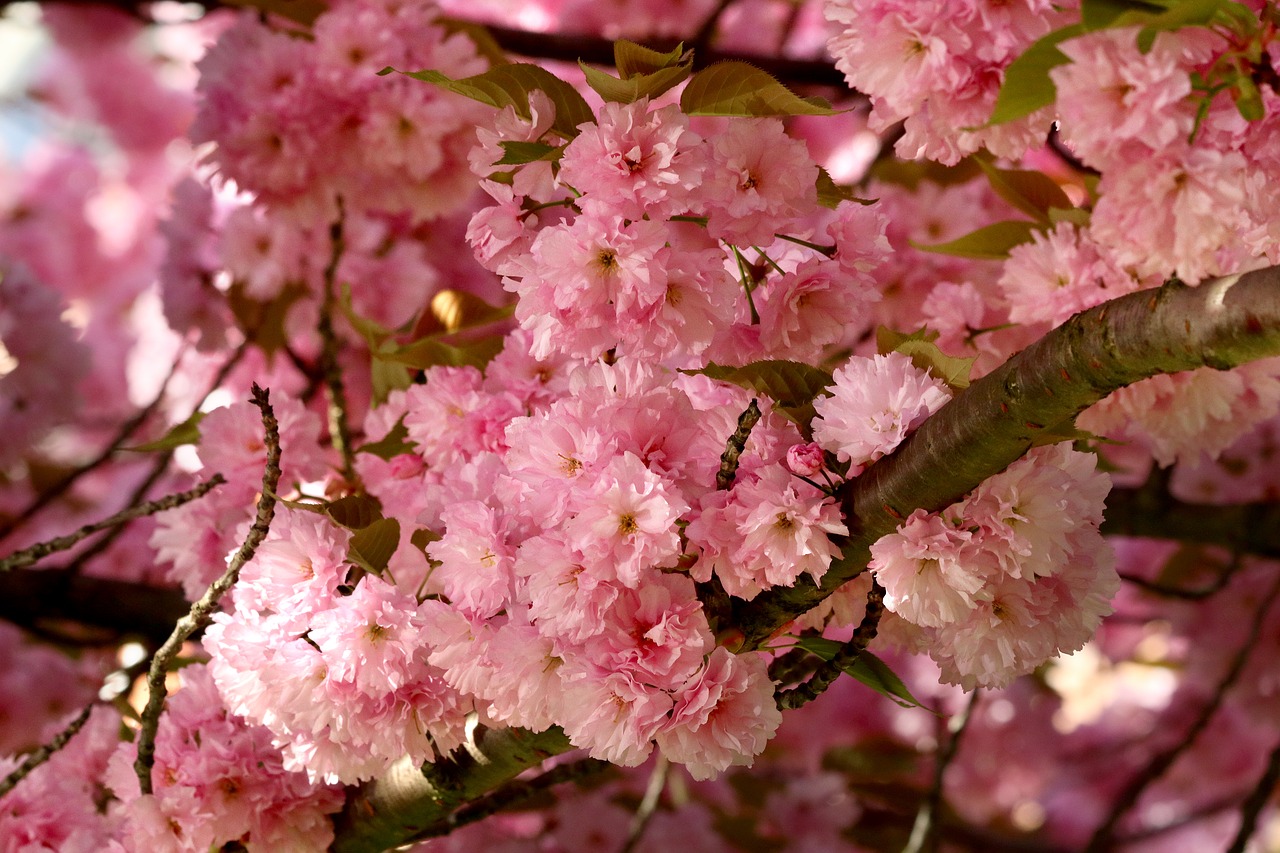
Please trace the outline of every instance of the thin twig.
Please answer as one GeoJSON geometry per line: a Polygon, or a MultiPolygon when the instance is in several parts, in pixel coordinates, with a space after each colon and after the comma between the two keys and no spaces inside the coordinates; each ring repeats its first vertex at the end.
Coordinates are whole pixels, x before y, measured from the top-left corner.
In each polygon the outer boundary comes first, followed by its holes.
{"type": "Polygon", "coordinates": [[[47,556],[70,548],[97,532],[124,524],[129,521],[175,508],[203,496],[226,481],[220,474],[214,474],[210,479],[191,489],[132,506],[105,519],[85,525],[73,533],[33,545],[0,559],[0,571],[7,571],[32,565],[47,556]]]}
{"type": "Polygon", "coordinates": [[[206,624],[222,595],[236,582],[240,570],[251,558],[267,534],[274,514],[277,490],[281,474],[280,459],[279,426],[269,401],[269,393],[253,383],[251,400],[260,410],[265,433],[267,456],[256,518],[243,543],[231,560],[225,573],[211,585],[201,599],[193,604],[188,614],[178,621],[172,634],[155,654],[148,675],[149,697],[142,715],[135,768],[143,795],[152,793],[151,771],[154,763],[155,739],[166,696],[165,676],[170,663],[190,636],[206,624]]]}
{"type": "MultiPolygon", "coordinates": [[[[149,473],[133,490],[124,505],[128,507],[138,504],[150,490],[164,475],[172,459],[172,450],[161,453],[156,459],[149,473]]],[[[126,524],[114,528],[79,555],[75,559],[67,568],[72,571],[77,571],[89,561],[107,549],[127,528],[126,524]]],[[[243,343],[223,365],[209,385],[195,411],[222,383],[247,352],[248,343],[243,343]]],[[[193,411],[186,420],[195,415],[193,411]]]]}
{"type": "Polygon", "coordinates": [[[1276,576],[1253,616],[1247,638],[1235,655],[1209,702],[1204,706],[1185,734],[1173,745],[1154,755],[1143,769],[1121,791],[1108,815],[1095,831],[1084,853],[1100,853],[1111,848],[1114,831],[1122,817],[1131,809],[1148,786],[1162,776],[1180,755],[1190,747],[1204,730],[1224,700],[1227,692],[1240,677],[1251,651],[1255,646],[1265,617],[1280,590],[1280,575],[1276,576]]]}
{"type": "Polygon", "coordinates": [[[65,746],[84,726],[97,702],[91,702],[61,731],[48,743],[28,754],[21,764],[0,782],[0,797],[6,795],[23,779],[37,768],[49,760],[54,754],[65,746]]]}
{"type": "Polygon", "coordinates": [[[343,378],[338,358],[338,343],[333,325],[332,315],[334,307],[337,269],[345,249],[343,209],[339,198],[339,216],[330,226],[331,254],[323,274],[323,292],[318,321],[318,330],[322,343],[320,363],[328,399],[328,426],[331,442],[341,456],[343,478],[350,484],[355,484],[357,479],[343,378]]]}
{"type": "Polygon", "coordinates": [[[641,802],[631,822],[627,837],[619,853],[633,853],[642,839],[644,832],[656,811],[662,792],[666,786],[670,768],[670,761],[660,753],[657,757],[641,802]]]}
{"type": "Polygon", "coordinates": [[[831,660],[820,666],[809,680],[791,689],[776,691],[775,696],[780,710],[789,710],[800,707],[816,698],[830,686],[842,672],[853,665],[876,635],[884,608],[883,601],[885,590],[873,577],[871,589],[868,593],[864,617],[850,639],[831,660]]]}
{"type": "Polygon", "coordinates": [[[941,746],[935,759],[934,778],[929,794],[922,803],[903,853],[933,853],[938,847],[940,822],[938,816],[942,805],[944,778],[946,770],[957,754],[961,739],[971,719],[981,690],[975,689],[960,713],[950,719],[948,726],[951,735],[941,746]]]}
{"type": "Polygon", "coordinates": [[[1241,824],[1235,838],[1225,853],[1244,853],[1247,843],[1255,832],[1261,811],[1270,800],[1280,779],[1280,743],[1277,743],[1270,754],[1266,768],[1257,785],[1241,806],[1241,824]]]}
{"type": "Polygon", "coordinates": [[[95,470],[107,461],[156,409],[164,397],[171,379],[176,373],[187,349],[183,346],[154,398],[121,425],[115,436],[97,456],[65,474],[56,482],[40,493],[33,502],[15,517],[0,526],[0,539],[4,538],[49,504],[62,495],[83,476],[95,470]]]}

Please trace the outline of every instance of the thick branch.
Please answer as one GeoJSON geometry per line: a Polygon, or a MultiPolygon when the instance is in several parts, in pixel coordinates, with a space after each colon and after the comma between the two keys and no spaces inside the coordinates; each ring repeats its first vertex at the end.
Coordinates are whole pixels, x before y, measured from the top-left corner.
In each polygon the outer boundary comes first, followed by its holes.
{"type": "Polygon", "coordinates": [[[506,782],[548,758],[573,748],[561,729],[555,727],[539,734],[520,729],[488,730],[477,726],[463,749],[435,763],[420,767],[406,758],[397,762],[381,777],[365,785],[350,796],[343,811],[335,817],[335,840],[331,848],[334,853],[375,853],[403,843],[425,829],[448,819],[454,810],[506,782]]]}
{"type": "Polygon", "coordinates": [[[981,379],[930,418],[892,454],[877,462],[851,484],[842,504],[851,535],[841,557],[818,585],[803,581],[791,588],[772,591],[737,607],[735,621],[745,634],[745,648],[755,648],[865,568],[871,545],[916,509],[941,510],[1022,456],[1044,429],[1060,424],[1121,387],[1161,373],[1179,372],[1206,366],[1225,369],[1280,353],[1280,267],[1217,279],[1193,288],[1174,282],[1159,288],[1127,295],[1078,314],[981,379]]]}

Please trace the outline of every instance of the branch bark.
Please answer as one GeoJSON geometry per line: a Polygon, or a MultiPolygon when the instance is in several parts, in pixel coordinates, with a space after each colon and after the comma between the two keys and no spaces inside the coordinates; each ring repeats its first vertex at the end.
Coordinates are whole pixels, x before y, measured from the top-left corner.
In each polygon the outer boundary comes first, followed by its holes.
{"type": "Polygon", "coordinates": [[[1226,369],[1280,353],[1280,266],[1216,279],[1192,288],[1177,282],[1120,297],[1076,315],[969,387],[929,419],[892,454],[876,462],[848,486],[842,505],[850,536],[840,557],[818,585],[805,578],[793,587],[768,592],[735,607],[734,621],[744,632],[744,648],[758,648],[799,615],[813,607],[866,567],[872,542],[889,533],[915,509],[942,510],[1022,456],[1045,429],[1062,423],[1117,389],[1155,375],[1207,367],[1226,369]]]}

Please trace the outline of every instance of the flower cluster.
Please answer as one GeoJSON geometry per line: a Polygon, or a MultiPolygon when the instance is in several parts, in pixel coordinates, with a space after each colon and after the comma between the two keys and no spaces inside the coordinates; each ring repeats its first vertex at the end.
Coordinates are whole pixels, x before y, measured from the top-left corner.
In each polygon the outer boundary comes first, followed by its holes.
{"type": "Polygon", "coordinates": [[[886,591],[885,608],[923,633],[915,639],[940,664],[944,681],[971,688],[1003,686],[1057,654],[1077,650],[1093,635],[1119,586],[1113,556],[1098,531],[1110,478],[1095,470],[1096,457],[1058,445],[1036,449],[954,505],[936,514],[917,509],[896,531],[872,544],[869,569],[886,591]]]}

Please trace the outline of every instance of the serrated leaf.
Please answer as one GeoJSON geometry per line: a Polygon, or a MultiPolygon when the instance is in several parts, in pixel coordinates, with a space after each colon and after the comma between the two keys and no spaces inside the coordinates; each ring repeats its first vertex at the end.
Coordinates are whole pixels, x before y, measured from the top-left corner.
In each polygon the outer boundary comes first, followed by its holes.
{"type": "Polygon", "coordinates": [[[413,384],[413,379],[406,365],[396,363],[371,357],[370,364],[372,398],[374,403],[379,405],[385,402],[392,391],[406,389],[413,384]]]}
{"type": "Polygon", "coordinates": [[[355,532],[350,539],[347,557],[351,561],[373,574],[380,574],[385,571],[390,559],[394,554],[399,542],[400,529],[399,522],[393,518],[382,518],[355,532]]]}
{"type": "Polygon", "coordinates": [[[376,441],[367,443],[356,449],[356,453],[369,453],[382,459],[388,461],[397,456],[416,453],[416,446],[408,440],[407,429],[404,425],[404,416],[402,415],[384,437],[376,441]]]}
{"type": "Polygon", "coordinates": [[[544,143],[510,140],[499,143],[504,152],[503,157],[494,165],[521,165],[538,161],[556,161],[564,151],[564,146],[552,146],[544,143]]]}
{"type": "Polygon", "coordinates": [[[1230,0],[1180,0],[1166,8],[1147,8],[1129,10],[1117,17],[1110,25],[1118,27],[1136,24],[1144,25],[1137,36],[1137,43],[1140,53],[1147,54],[1152,48],[1156,37],[1160,32],[1173,31],[1187,27],[1204,26],[1219,23],[1230,26],[1248,21],[1253,27],[1246,26],[1248,33],[1256,30],[1258,22],[1256,17],[1248,7],[1230,0]]]}
{"type": "Polygon", "coordinates": [[[1055,444],[1066,441],[1076,441],[1095,442],[1111,444],[1120,444],[1121,442],[1114,441],[1085,430],[1081,430],[1076,427],[1074,418],[1069,418],[1061,423],[1036,431],[1031,442],[1031,447],[1037,447],[1055,444]]]}
{"type": "Polygon", "coordinates": [[[199,424],[204,417],[206,413],[197,411],[184,421],[171,427],[163,436],[150,442],[134,446],[120,448],[125,451],[140,452],[169,451],[181,446],[191,444],[197,444],[200,439],[199,424]]]}
{"type": "Polygon", "coordinates": [[[687,115],[739,116],[833,115],[837,113],[826,101],[816,98],[801,98],[768,73],[746,62],[731,60],[714,64],[692,75],[681,96],[681,108],[687,115]]]}
{"type": "Polygon", "coordinates": [[[365,494],[353,494],[330,502],[325,510],[330,519],[341,526],[354,531],[366,528],[383,517],[381,504],[375,497],[365,494]]]}
{"type": "Polygon", "coordinates": [[[820,166],[816,186],[818,203],[830,209],[836,209],[842,201],[851,201],[864,205],[874,204],[876,200],[872,199],[865,199],[857,196],[854,187],[836,184],[826,169],[820,166]]]}
{"type": "Polygon", "coordinates": [[[1127,13],[1151,14],[1163,11],[1164,6],[1159,3],[1142,0],[1082,0],[1080,8],[1082,24],[1089,30],[1095,30],[1117,25],[1118,19],[1127,13]]]}
{"type": "MultiPolygon", "coordinates": [[[[887,664],[871,653],[864,649],[852,665],[842,668],[842,671],[903,707],[925,707],[914,697],[906,686],[887,664]]],[[[800,637],[795,644],[826,661],[831,661],[843,647],[842,643],[820,637],[800,637]]]]}
{"type": "Polygon", "coordinates": [[[635,75],[620,79],[580,61],[579,64],[583,71],[588,85],[599,94],[605,101],[626,104],[632,103],[644,97],[655,98],[678,85],[691,75],[691,64],[659,69],[651,73],[635,75]]]}
{"type": "Polygon", "coordinates": [[[275,498],[277,503],[295,511],[301,511],[324,515],[326,510],[326,504],[321,501],[303,501],[286,499],[276,495],[275,498]]]}
{"type": "Polygon", "coordinates": [[[1034,170],[1002,169],[984,159],[978,159],[979,166],[987,177],[993,190],[1003,199],[1014,207],[1044,223],[1049,223],[1049,211],[1054,208],[1071,209],[1073,204],[1060,186],[1044,173],[1034,170]]]}
{"type": "Polygon", "coordinates": [[[988,225],[955,240],[940,244],[920,244],[912,241],[911,246],[922,251],[978,259],[1002,260],[1007,258],[1010,250],[1016,246],[1030,241],[1036,230],[1036,223],[1016,220],[1009,220],[988,225]]]}
{"type": "Polygon", "coordinates": [[[649,74],[661,70],[692,63],[692,51],[684,49],[683,44],[679,44],[669,53],[661,53],[625,39],[618,39],[613,46],[615,66],[623,79],[649,74]]]}
{"type": "Polygon", "coordinates": [[[725,367],[713,363],[697,370],[681,370],[685,373],[705,375],[713,379],[725,381],[767,396],[783,407],[802,406],[811,402],[834,382],[832,374],[803,363],[783,360],[763,360],[739,367],[725,367]]]}
{"type": "Polygon", "coordinates": [[[1084,25],[1075,24],[1049,33],[1035,42],[1005,69],[1004,77],[992,114],[987,123],[988,127],[1020,119],[1053,102],[1056,98],[1056,87],[1049,75],[1050,70],[1071,61],[1057,46],[1062,42],[1086,33],[1084,25]]]}
{"type": "Polygon", "coordinates": [[[1055,225],[1061,222],[1068,222],[1082,228],[1089,224],[1091,217],[1091,212],[1084,208],[1073,208],[1068,209],[1052,208],[1048,211],[1049,223],[1055,225]]]}
{"type": "Polygon", "coordinates": [[[425,554],[428,546],[435,542],[441,541],[443,537],[434,531],[427,528],[420,528],[411,533],[410,541],[413,546],[421,551],[425,554]]]}
{"type": "Polygon", "coordinates": [[[940,333],[925,326],[911,333],[904,333],[882,325],[877,327],[876,334],[877,354],[885,355],[896,350],[907,341],[932,341],[937,339],[940,333]]]}
{"type": "Polygon", "coordinates": [[[981,172],[974,157],[966,157],[953,166],[946,166],[935,161],[905,161],[892,156],[880,159],[871,166],[871,174],[875,179],[905,187],[913,191],[917,189],[921,181],[927,181],[943,187],[960,185],[968,182],[981,172]]]}
{"type": "Polygon", "coordinates": [[[911,358],[913,365],[920,369],[926,370],[942,381],[955,392],[969,387],[970,381],[969,377],[976,358],[950,356],[942,352],[932,341],[909,341],[904,343],[896,350],[911,358]]]}
{"type": "Polygon", "coordinates": [[[970,384],[969,378],[975,359],[950,356],[943,352],[933,341],[938,334],[924,328],[908,336],[880,325],[877,330],[877,351],[881,354],[897,352],[908,356],[915,367],[927,371],[946,384],[954,391],[962,390],[970,384]]]}
{"type": "MultiPolygon", "coordinates": [[[[577,137],[579,124],[595,122],[595,116],[587,102],[572,86],[541,67],[527,63],[512,63],[492,68],[482,74],[455,80],[435,70],[425,70],[413,72],[398,72],[500,109],[510,105],[522,118],[530,119],[529,96],[532,91],[543,91],[555,106],[556,115],[551,128],[565,140],[577,137]]],[[[394,68],[386,67],[379,74],[397,72],[394,68]]]]}
{"type": "Polygon", "coordinates": [[[453,367],[470,366],[482,368],[500,352],[503,346],[503,338],[496,336],[491,336],[456,345],[446,343],[434,338],[427,338],[399,347],[384,347],[373,354],[376,359],[393,362],[424,370],[436,366],[449,366],[453,367]]]}

